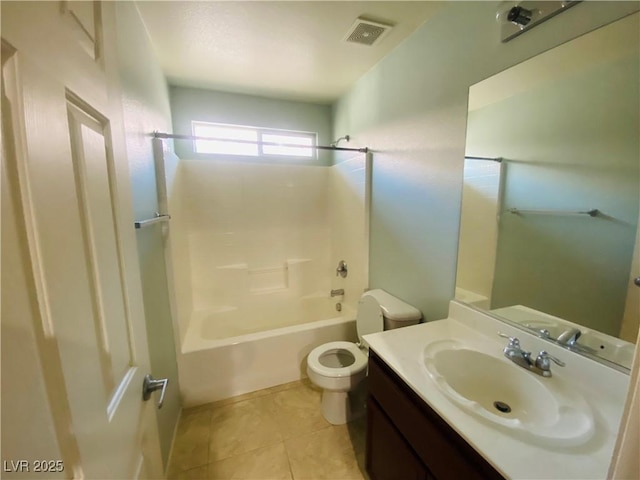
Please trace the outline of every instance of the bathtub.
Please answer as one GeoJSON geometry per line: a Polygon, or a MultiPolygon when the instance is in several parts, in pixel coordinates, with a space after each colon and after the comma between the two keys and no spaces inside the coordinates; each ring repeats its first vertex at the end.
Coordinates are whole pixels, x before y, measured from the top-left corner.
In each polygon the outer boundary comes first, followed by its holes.
{"type": "Polygon", "coordinates": [[[335,301],[327,298],[316,298],[290,305],[284,310],[244,307],[219,307],[194,311],[178,357],[181,392],[184,406],[189,407],[207,403],[301,379],[306,376],[306,357],[313,348],[329,341],[342,340],[354,341],[357,337],[355,325],[355,310],[347,307],[341,312],[335,311],[335,301]],[[259,332],[268,324],[270,329],[259,332]]]}

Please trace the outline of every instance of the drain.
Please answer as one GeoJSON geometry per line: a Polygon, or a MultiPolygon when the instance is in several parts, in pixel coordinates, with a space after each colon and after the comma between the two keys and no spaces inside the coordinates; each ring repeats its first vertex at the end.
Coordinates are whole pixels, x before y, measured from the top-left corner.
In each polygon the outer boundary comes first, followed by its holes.
{"type": "Polygon", "coordinates": [[[499,401],[495,401],[493,404],[495,408],[499,411],[503,413],[507,413],[511,412],[511,407],[507,404],[503,402],[499,401]]]}

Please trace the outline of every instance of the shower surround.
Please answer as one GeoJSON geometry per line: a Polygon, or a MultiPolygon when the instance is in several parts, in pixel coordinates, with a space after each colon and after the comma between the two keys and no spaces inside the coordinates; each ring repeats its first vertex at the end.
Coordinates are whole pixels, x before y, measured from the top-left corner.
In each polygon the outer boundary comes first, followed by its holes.
{"type": "Polygon", "coordinates": [[[165,147],[160,165],[164,165],[169,212],[172,217],[167,248],[174,279],[174,316],[180,342],[178,357],[181,391],[186,406],[196,405],[299,379],[304,375],[304,359],[310,350],[326,341],[355,339],[355,311],[359,297],[366,287],[368,247],[367,155],[358,153],[331,167],[222,160],[180,160],[165,147]],[[348,263],[349,273],[346,278],[336,276],[335,268],[341,259],[348,263]],[[330,290],[345,289],[345,295],[331,298],[330,290]],[[336,302],[341,302],[341,313],[336,310],[336,302]]]}

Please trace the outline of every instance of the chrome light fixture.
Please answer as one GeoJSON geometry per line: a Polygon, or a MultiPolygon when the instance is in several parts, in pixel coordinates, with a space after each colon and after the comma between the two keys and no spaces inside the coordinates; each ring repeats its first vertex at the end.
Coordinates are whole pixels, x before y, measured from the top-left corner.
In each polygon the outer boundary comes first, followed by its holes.
{"type": "Polygon", "coordinates": [[[506,42],[513,39],[527,30],[555,16],[580,2],[579,0],[566,0],[564,1],[527,1],[517,2],[511,1],[503,2],[499,7],[496,15],[496,19],[501,25],[501,34],[502,42],[506,42]]]}

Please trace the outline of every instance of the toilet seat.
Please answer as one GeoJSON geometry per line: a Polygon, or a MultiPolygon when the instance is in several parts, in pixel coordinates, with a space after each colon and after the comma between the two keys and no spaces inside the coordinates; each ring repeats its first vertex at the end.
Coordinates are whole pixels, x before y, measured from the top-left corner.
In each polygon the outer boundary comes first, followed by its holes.
{"type": "Polygon", "coordinates": [[[342,425],[361,416],[365,411],[366,381],[368,358],[368,345],[363,336],[395,328],[418,323],[421,317],[420,311],[380,289],[366,291],[359,299],[356,320],[356,332],[359,340],[358,344],[346,341],[336,341],[327,343],[314,348],[307,357],[307,367],[306,371],[310,381],[316,386],[322,388],[322,415],[332,425],[342,425]]]}
{"type": "Polygon", "coordinates": [[[323,344],[310,352],[307,359],[307,366],[316,373],[322,376],[336,378],[352,376],[366,369],[368,360],[367,356],[358,346],[351,342],[343,341],[336,341],[323,344]],[[330,353],[335,350],[345,351],[351,354],[354,358],[354,362],[350,365],[338,368],[327,367],[319,361],[322,356],[330,353]]]}

